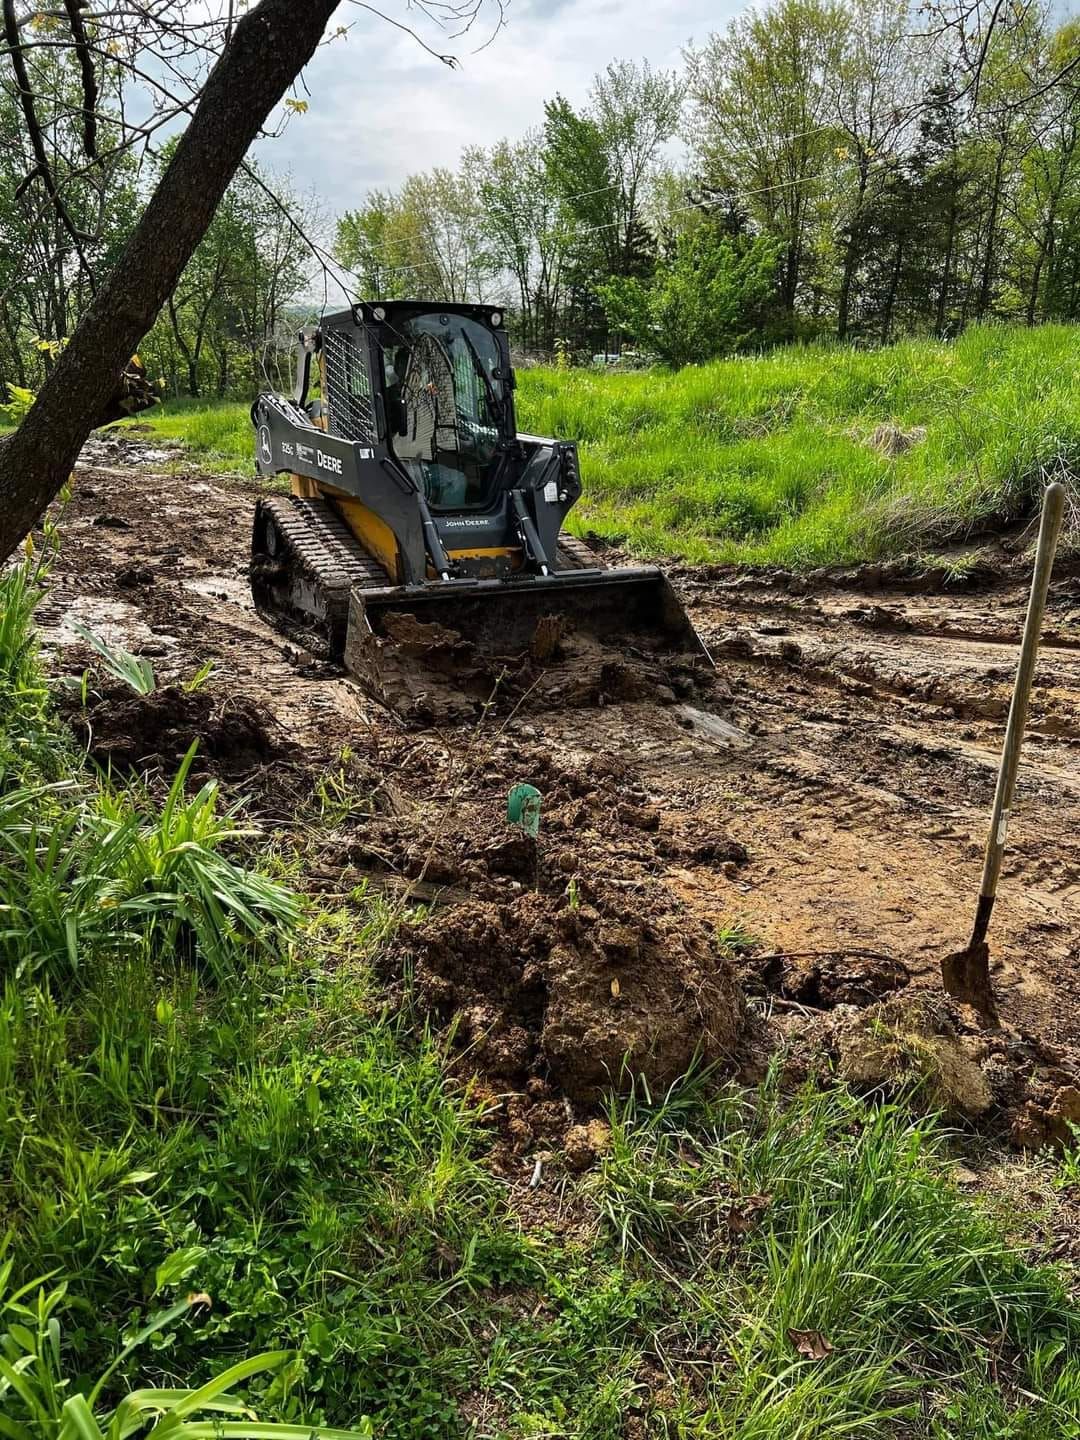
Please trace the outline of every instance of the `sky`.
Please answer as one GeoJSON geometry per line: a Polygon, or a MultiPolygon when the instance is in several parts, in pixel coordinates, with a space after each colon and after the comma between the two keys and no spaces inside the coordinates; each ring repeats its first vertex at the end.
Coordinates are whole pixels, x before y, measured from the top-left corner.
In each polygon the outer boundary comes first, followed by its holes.
{"type": "Polygon", "coordinates": [[[423,51],[417,42],[361,7],[344,3],[338,16],[351,27],[346,37],[324,45],[304,72],[308,113],[292,118],[284,134],[257,146],[256,154],[273,170],[290,173],[298,189],[314,189],[331,217],[360,204],[371,187],[395,187],[411,172],[456,164],[464,146],[517,137],[543,120],[543,102],[560,92],[578,106],[585,101],[593,75],[614,59],[647,59],[656,69],[677,67],[683,46],[723,27],[744,6],[737,0],[512,0],[506,6],[506,26],[481,53],[473,53],[490,32],[490,11],[481,16],[472,34],[451,42],[414,6],[399,0],[386,0],[385,14],[410,24],[437,49],[455,52],[462,66],[454,72],[423,51]]]}

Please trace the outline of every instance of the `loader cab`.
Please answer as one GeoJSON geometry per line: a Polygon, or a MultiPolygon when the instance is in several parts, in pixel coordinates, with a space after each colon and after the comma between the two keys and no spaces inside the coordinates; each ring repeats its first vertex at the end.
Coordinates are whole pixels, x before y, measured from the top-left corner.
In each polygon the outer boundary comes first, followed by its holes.
{"type": "Polygon", "coordinates": [[[331,430],[353,439],[378,438],[405,472],[418,484],[433,512],[485,508],[495,501],[507,452],[515,440],[510,359],[501,311],[483,306],[388,301],[358,303],[349,314],[329,317],[323,328],[324,390],[331,430]]]}
{"type": "Polygon", "coordinates": [[[388,449],[420,487],[433,511],[483,508],[495,493],[506,446],[513,437],[513,427],[507,425],[510,390],[505,345],[490,324],[491,312],[478,307],[423,310],[381,307],[388,314],[379,329],[388,449]]]}

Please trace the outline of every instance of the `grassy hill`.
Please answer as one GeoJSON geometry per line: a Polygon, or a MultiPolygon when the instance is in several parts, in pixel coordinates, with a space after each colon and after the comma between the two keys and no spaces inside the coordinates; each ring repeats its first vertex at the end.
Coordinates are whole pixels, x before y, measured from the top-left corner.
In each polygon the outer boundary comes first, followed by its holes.
{"type": "MultiPolygon", "coordinates": [[[[931,551],[1003,526],[1030,511],[1045,479],[1070,475],[1080,458],[1080,327],[1052,326],[1030,329],[997,326],[972,329],[955,342],[909,341],[869,353],[831,345],[795,348],[681,370],[625,373],[536,369],[520,373],[517,401],[521,429],[580,441],[585,491],[571,527],[622,543],[635,554],[803,567],[931,551]]],[[[149,422],[162,434],[182,438],[209,463],[247,471],[251,462],[251,433],[245,405],[167,408],[149,422]]]]}

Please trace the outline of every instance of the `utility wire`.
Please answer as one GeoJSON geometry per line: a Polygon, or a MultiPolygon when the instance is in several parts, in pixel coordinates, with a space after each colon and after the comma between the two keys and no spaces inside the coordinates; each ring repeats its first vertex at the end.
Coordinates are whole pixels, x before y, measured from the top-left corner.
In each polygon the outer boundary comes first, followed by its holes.
{"type": "MultiPolygon", "coordinates": [[[[555,203],[567,204],[573,201],[612,191],[621,188],[621,180],[609,184],[555,198],[555,203]]],[[[808,130],[774,138],[774,144],[783,144],[820,134],[836,131],[837,126],[831,124],[816,126],[808,130]]],[[[389,257],[392,251],[384,250],[368,252],[371,258],[371,263],[375,265],[380,257],[389,257]]],[[[415,268],[409,265],[387,269],[385,273],[390,274],[397,270],[415,268]]],[[[682,208],[695,209],[696,205],[682,208]]],[[[787,185],[795,182],[782,182],[787,185]]],[[[760,192],[746,192],[750,194],[760,192]]]]}
{"type": "MultiPolygon", "coordinates": [[[[809,175],[737,192],[730,191],[714,200],[703,200],[672,208],[666,213],[670,215],[707,211],[741,200],[779,191],[812,184],[826,177],[828,172],[823,170],[809,175]]],[[[394,275],[425,270],[441,271],[441,266],[435,261],[411,262],[387,267],[380,264],[377,256],[365,256],[363,263],[369,267],[369,273],[360,272],[342,262],[336,262],[358,280],[372,279],[371,271],[377,279],[394,275]]],[[[625,223],[621,220],[573,230],[572,237],[590,235],[621,227],[625,223]]],[[[867,170],[886,168],[895,163],[893,157],[872,162],[867,170]]],[[[471,254],[465,257],[467,265],[475,264],[475,258],[471,254]]]]}

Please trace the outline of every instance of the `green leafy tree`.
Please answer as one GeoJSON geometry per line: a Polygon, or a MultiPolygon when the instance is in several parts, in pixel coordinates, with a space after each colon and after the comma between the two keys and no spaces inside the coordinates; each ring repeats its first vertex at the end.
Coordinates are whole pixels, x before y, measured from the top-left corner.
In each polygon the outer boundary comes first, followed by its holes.
{"type": "Polygon", "coordinates": [[[656,353],[664,363],[674,366],[701,362],[742,347],[760,328],[763,312],[774,290],[776,269],[782,250],[775,240],[760,236],[742,243],[703,226],[679,238],[673,257],[659,264],[649,281],[634,277],[615,277],[597,287],[612,327],[656,353]]]}
{"type": "Polygon", "coordinates": [[[1009,246],[1009,268],[1018,293],[1025,296],[1022,313],[1030,326],[1039,318],[1076,314],[1075,307],[1061,305],[1059,251],[1076,249],[1073,241],[1080,213],[1080,74],[1069,67],[1080,60],[1080,23],[1072,20],[1048,36],[1040,54],[1040,67],[1044,76],[1064,72],[1064,78],[1024,111],[1028,133],[1021,164],[1021,183],[1010,207],[1016,236],[1009,246]]]}
{"type": "Polygon", "coordinates": [[[480,238],[476,195],[468,174],[438,168],[409,176],[398,192],[374,190],[360,209],[346,212],[338,222],[334,247],[336,258],[356,275],[361,289],[372,298],[419,296],[456,302],[478,299],[481,279],[480,238]]]}
{"type": "Polygon", "coordinates": [[[462,165],[477,199],[476,228],[480,246],[479,264],[485,281],[485,299],[501,297],[514,322],[514,337],[525,347],[551,352],[555,345],[570,227],[544,159],[542,131],[531,131],[519,142],[500,141],[488,149],[473,147],[465,151],[462,165]]]}
{"type": "Polygon", "coordinates": [[[269,201],[254,166],[235,177],[142,351],[151,368],[165,377],[172,392],[199,396],[212,387],[219,399],[233,393],[248,394],[267,379],[266,373],[279,354],[292,353],[292,337],[281,333],[283,317],[299,302],[307,283],[310,256],[290,216],[303,215],[303,204],[283,181],[276,181],[277,202],[269,201]]]}
{"type": "Polygon", "coordinates": [[[780,299],[789,312],[812,297],[821,205],[828,191],[838,143],[835,108],[835,87],[848,25],[846,8],[832,0],[780,0],[768,9],[750,11],[734,21],[723,35],[712,35],[703,46],[687,51],[689,110],[687,132],[704,181],[710,188],[737,196],[763,232],[779,241],[784,250],[778,278],[780,299]]]}
{"type": "Polygon", "coordinates": [[[0,86],[0,377],[36,389],[58,354],[54,345],[72,332],[93,296],[93,273],[112,266],[128,233],[137,195],[138,164],[130,151],[104,154],[119,124],[117,72],[103,63],[95,116],[102,155],[92,171],[84,154],[78,68],[73,56],[55,47],[28,50],[26,60],[30,80],[42,96],[37,117],[52,157],[52,178],[64,197],[65,213],[79,237],[79,250],[51,210],[25,127],[18,97],[8,86],[0,86]]]}
{"type": "Polygon", "coordinates": [[[604,340],[604,312],[597,300],[597,284],[611,276],[648,276],[655,259],[656,243],[646,221],[652,190],[663,169],[663,148],[677,130],[684,84],[678,75],[625,62],[611,65],[594,80],[587,106],[579,112],[561,95],[545,106],[544,155],[546,169],[563,207],[568,229],[565,289],[569,338],[590,348],[604,340]]]}
{"type": "Polygon", "coordinates": [[[834,153],[838,162],[837,182],[834,187],[840,276],[836,304],[836,334],[845,340],[851,327],[861,267],[876,258],[870,243],[883,222],[877,211],[887,209],[918,120],[927,47],[911,32],[908,0],[849,0],[848,23],[844,29],[836,72],[831,84],[837,139],[834,153]]]}

